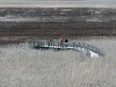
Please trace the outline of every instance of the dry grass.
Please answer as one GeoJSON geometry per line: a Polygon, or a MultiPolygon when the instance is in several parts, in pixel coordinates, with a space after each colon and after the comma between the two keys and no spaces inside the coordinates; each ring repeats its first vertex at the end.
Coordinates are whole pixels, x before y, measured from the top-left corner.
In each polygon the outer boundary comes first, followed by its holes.
{"type": "Polygon", "coordinates": [[[83,40],[86,42],[94,45],[100,48],[106,54],[104,57],[96,58],[92,58],[92,59],[86,56],[81,53],[79,53],[71,51],[54,51],[50,50],[44,51],[36,50],[28,48],[28,45],[26,44],[14,45],[10,46],[0,47],[0,87],[116,87],[116,67],[115,69],[116,63],[116,39],[108,39],[104,38],[106,39],[101,39],[83,40]]]}

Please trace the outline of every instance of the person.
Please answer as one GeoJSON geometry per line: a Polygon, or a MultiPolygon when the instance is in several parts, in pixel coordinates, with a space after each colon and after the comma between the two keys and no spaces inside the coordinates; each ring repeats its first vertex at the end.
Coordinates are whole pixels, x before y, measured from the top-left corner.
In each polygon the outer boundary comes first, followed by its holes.
{"type": "Polygon", "coordinates": [[[65,43],[69,42],[68,41],[68,39],[65,39],[65,43]]]}
{"type": "Polygon", "coordinates": [[[53,44],[53,39],[51,37],[49,41],[50,44],[48,44],[52,46],[53,44]]]}
{"type": "Polygon", "coordinates": [[[60,41],[61,46],[63,42],[63,38],[61,36],[60,41]]]}

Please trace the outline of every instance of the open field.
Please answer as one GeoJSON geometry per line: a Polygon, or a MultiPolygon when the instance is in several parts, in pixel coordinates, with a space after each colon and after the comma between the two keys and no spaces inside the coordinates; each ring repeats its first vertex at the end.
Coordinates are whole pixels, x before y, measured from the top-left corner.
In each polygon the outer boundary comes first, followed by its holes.
{"type": "Polygon", "coordinates": [[[116,38],[105,38],[105,37],[101,39],[100,38],[96,39],[90,39],[80,40],[91,44],[100,48],[105,54],[105,56],[98,58],[92,58],[92,59],[80,53],[72,51],[59,51],[45,50],[47,51],[36,50],[28,48],[28,44],[11,45],[3,46],[0,47],[0,87],[116,87],[116,67],[115,69],[116,63],[116,56],[115,58],[116,50],[116,38]]]}
{"type": "MultiPolygon", "coordinates": [[[[115,56],[116,54],[116,8],[106,8],[0,8],[0,87],[116,87],[116,58],[115,56]],[[98,58],[94,58],[92,59],[86,56],[81,53],[70,51],[57,51],[49,50],[45,51],[30,49],[27,44],[16,44],[19,43],[23,43],[31,39],[41,38],[44,39],[54,38],[58,38],[61,36],[64,38],[69,38],[74,40],[74,39],[86,42],[98,47],[102,50],[105,56],[98,58]]],[[[10,2],[10,0],[7,4],[5,0],[0,4],[7,6],[10,2]]],[[[18,0],[12,0],[12,1],[16,1],[18,0]]],[[[16,2],[15,5],[18,3],[16,2]]]]}

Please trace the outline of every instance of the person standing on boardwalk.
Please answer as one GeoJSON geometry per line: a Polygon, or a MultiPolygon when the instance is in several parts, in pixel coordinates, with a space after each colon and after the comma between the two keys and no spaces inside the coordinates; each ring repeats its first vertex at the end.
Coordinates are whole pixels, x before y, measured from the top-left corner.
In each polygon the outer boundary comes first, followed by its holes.
{"type": "Polygon", "coordinates": [[[61,46],[63,42],[63,38],[61,36],[60,41],[61,46]]]}

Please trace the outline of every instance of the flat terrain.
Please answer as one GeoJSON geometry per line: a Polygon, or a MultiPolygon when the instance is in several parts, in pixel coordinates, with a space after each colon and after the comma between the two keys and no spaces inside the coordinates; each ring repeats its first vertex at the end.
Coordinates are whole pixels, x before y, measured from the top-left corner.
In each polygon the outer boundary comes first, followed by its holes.
{"type": "Polygon", "coordinates": [[[80,40],[98,47],[104,52],[105,56],[98,58],[92,58],[88,57],[85,55],[76,51],[58,51],[48,50],[44,51],[32,49],[28,48],[28,44],[11,45],[2,47],[1,45],[0,48],[0,87],[116,87],[116,67],[115,69],[116,63],[116,56],[115,58],[116,52],[116,38],[105,38],[105,37],[101,39],[92,39],[80,40]]]}
{"type": "Polygon", "coordinates": [[[116,1],[112,0],[54,0],[0,0],[0,87],[116,87],[116,57],[115,59],[116,51],[116,37],[115,39],[116,33],[116,1]],[[27,43],[24,42],[31,39],[40,38],[45,39],[54,38],[58,38],[63,35],[63,38],[68,38],[86,42],[100,48],[105,55],[99,58],[91,58],[87,56],[82,53],[71,51],[60,51],[46,50],[46,51],[31,49],[29,48],[27,43]],[[16,45],[12,44],[15,43],[16,45]]]}
{"type": "Polygon", "coordinates": [[[24,42],[26,38],[27,39],[38,38],[42,38],[46,39],[51,37],[54,38],[58,38],[61,36],[68,38],[77,38],[81,36],[85,37],[90,36],[88,37],[95,36],[115,36],[116,34],[116,9],[106,8],[0,8],[0,36],[1,44],[5,43],[16,42],[24,42]]]}
{"type": "MultiPolygon", "coordinates": [[[[19,0],[0,0],[0,58],[0,87],[58,87],[116,87],[116,67],[115,69],[116,63],[115,64],[116,58],[115,59],[116,50],[116,9],[114,8],[65,8],[65,4],[61,4],[61,2],[56,1],[56,2],[49,2],[41,1],[41,5],[39,5],[39,1],[34,0],[33,2],[29,0],[29,2],[23,0],[17,1],[19,0]],[[27,43],[23,44],[11,45],[7,45],[13,43],[22,43],[30,39],[41,38],[45,39],[54,38],[58,38],[62,35],[64,38],[77,39],[93,45],[100,48],[105,55],[105,56],[98,58],[91,58],[81,53],[76,52],[72,51],[56,51],[50,50],[44,51],[32,49],[29,48],[27,43]],[[57,2],[56,6],[61,6],[58,9],[53,6],[57,2]],[[45,8],[45,7],[50,7],[52,3],[52,8],[45,8]],[[24,6],[26,8],[20,8],[24,6]],[[40,7],[43,6],[44,8],[40,7]]],[[[78,4],[73,5],[80,2],[81,5],[88,0],[82,0],[84,1],[72,2],[68,1],[67,3],[71,3],[74,7],[78,4]]],[[[115,6],[115,2],[112,1],[112,4],[107,1],[104,6],[108,6],[109,7],[114,5],[115,6]]],[[[97,7],[99,3],[97,4],[91,4],[90,7],[94,5],[97,7]]],[[[101,7],[103,6],[104,0],[101,2],[101,7]]],[[[89,0],[88,4],[92,0],[89,0]]],[[[90,3],[96,3],[94,1],[90,3]]],[[[63,0],[62,3],[65,3],[63,0]]]]}

